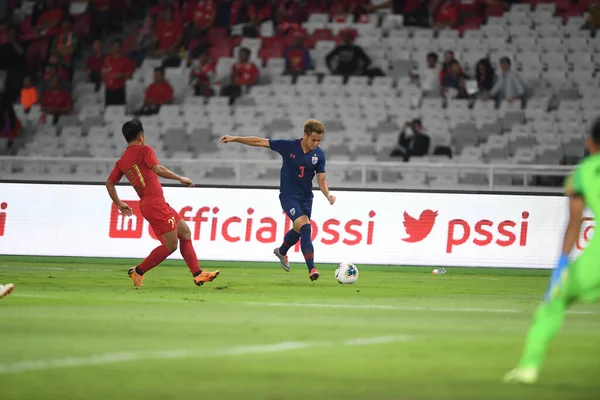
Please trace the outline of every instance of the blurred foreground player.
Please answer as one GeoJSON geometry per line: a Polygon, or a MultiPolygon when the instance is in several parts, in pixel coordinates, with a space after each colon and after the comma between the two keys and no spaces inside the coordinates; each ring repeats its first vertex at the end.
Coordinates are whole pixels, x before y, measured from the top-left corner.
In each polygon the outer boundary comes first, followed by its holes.
{"type": "Polygon", "coordinates": [[[504,381],[531,384],[536,382],[549,343],[561,327],[567,307],[576,302],[589,303],[596,301],[600,296],[600,235],[594,235],[588,245],[576,260],[569,262],[568,256],[579,238],[583,211],[587,205],[595,215],[600,215],[600,118],[595,121],[587,143],[589,154],[577,167],[565,183],[565,192],[569,199],[570,219],[564,235],[562,252],[556,268],[552,272],[550,283],[542,303],[537,310],[526,340],[525,349],[518,367],[506,374],[504,381]]]}
{"type": "Polygon", "coordinates": [[[325,166],[325,153],[318,147],[325,131],[324,125],[319,121],[312,119],[306,121],[304,125],[304,133],[302,139],[267,139],[256,137],[225,136],[220,139],[221,143],[235,142],[253,146],[269,148],[279,153],[283,160],[280,177],[280,202],[284,211],[293,222],[293,228],[287,232],[282,245],[274,250],[274,254],[278,257],[285,271],[290,271],[290,266],[286,252],[300,240],[302,250],[309,272],[309,278],[313,281],[319,279],[319,273],[314,264],[314,248],[312,242],[312,230],[310,221],[313,201],[312,181],[316,173],[319,187],[330,203],[334,204],[336,199],[330,192],[326,181],[325,166]]]}
{"type": "Polygon", "coordinates": [[[181,253],[198,286],[215,279],[221,271],[209,272],[203,272],[200,268],[192,243],[190,230],[187,224],[175,210],[166,202],[158,176],[168,179],[176,180],[189,187],[193,186],[193,182],[189,179],[178,175],[159,164],[153,149],[145,144],[145,136],[142,124],[139,120],[135,119],[123,124],[122,132],[128,145],[121,158],[117,161],[113,170],[108,178],[106,185],[109,195],[118,208],[124,215],[129,216],[133,214],[132,208],[119,199],[115,186],[125,174],[130,183],[134,188],[140,198],[140,210],[142,215],[150,224],[157,238],[161,241],[161,245],[154,249],[147,258],[135,268],[130,268],[128,272],[135,286],[143,286],[143,277],[146,272],[158,265],[177,249],[179,240],[181,253]]]}
{"type": "Polygon", "coordinates": [[[14,289],[14,284],[10,283],[8,284],[3,284],[5,285],[0,284],[0,299],[10,294],[14,289]]]}

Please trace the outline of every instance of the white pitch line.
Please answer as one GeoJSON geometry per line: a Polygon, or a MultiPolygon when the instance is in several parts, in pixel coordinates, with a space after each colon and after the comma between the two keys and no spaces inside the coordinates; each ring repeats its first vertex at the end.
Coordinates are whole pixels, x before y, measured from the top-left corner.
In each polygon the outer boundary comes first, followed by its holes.
{"type": "Polygon", "coordinates": [[[5,269],[25,270],[48,271],[72,271],[95,272],[113,272],[117,270],[105,269],[83,268],[71,268],[49,267],[34,267],[14,266],[0,265],[0,268],[5,269]]]}
{"type": "Polygon", "coordinates": [[[414,337],[406,335],[388,336],[351,339],[340,342],[329,341],[323,342],[284,342],[271,344],[228,347],[215,350],[185,350],[187,349],[143,352],[121,352],[100,354],[78,357],[71,357],[43,360],[33,360],[10,363],[0,364],[0,374],[16,373],[57,369],[64,368],[74,368],[148,360],[179,359],[216,357],[274,353],[303,349],[346,346],[361,346],[382,344],[413,341],[414,337]]]}
{"type": "MultiPolygon", "coordinates": [[[[416,306],[412,307],[406,306],[380,305],[363,305],[314,303],[278,303],[274,302],[266,303],[253,302],[246,305],[257,306],[282,307],[303,307],[322,308],[345,309],[368,309],[387,310],[410,311],[422,311],[445,312],[472,312],[505,313],[517,313],[528,312],[527,310],[509,309],[481,308],[468,308],[422,307],[416,306]]],[[[570,310],[566,313],[571,314],[592,315],[598,313],[591,311],[572,311],[570,310]]]]}
{"type": "MultiPolygon", "coordinates": [[[[313,303],[288,303],[266,302],[249,302],[244,304],[250,306],[287,307],[329,308],[334,309],[364,309],[403,311],[455,312],[476,313],[533,313],[533,310],[506,309],[490,308],[471,308],[449,307],[432,307],[410,306],[378,305],[341,304],[313,303]]],[[[169,303],[188,304],[194,304],[194,300],[185,300],[154,298],[119,298],[89,297],[88,295],[87,300],[119,302],[169,303]]],[[[54,296],[41,294],[15,293],[10,297],[21,297],[46,299],[69,300],[73,297],[54,296]]],[[[596,315],[600,313],[593,311],[585,311],[569,310],[566,314],[583,315],[596,315]]],[[[218,304],[235,304],[223,302],[218,304]]]]}

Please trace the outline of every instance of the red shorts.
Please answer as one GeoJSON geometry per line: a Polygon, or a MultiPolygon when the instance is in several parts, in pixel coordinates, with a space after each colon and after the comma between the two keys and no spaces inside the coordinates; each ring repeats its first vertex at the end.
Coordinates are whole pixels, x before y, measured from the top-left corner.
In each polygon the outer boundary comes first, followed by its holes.
{"type": "Polygon", "coordinates": [[[157,238],[161,238],[161,236],[176,229],[178,222],[182,219],[178,212],[171,207],[168,203],[164,202],[162,203],[156,203],[142,204],[140,208],[142,215],[149,223],[157,238]]]}

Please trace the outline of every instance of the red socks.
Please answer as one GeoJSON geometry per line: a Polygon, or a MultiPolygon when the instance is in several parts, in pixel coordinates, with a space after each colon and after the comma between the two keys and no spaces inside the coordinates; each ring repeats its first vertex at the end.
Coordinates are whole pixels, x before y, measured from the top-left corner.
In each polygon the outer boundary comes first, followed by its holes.
{"type": "Polygon", "coordinates": [[[148,271],[156,266],[166,259],[172,252],[168,250],[165,246],[161,244],[160,246],[156,248],[151,252],[147,258],[142,261],[137,268],[138,273],[142,271],[142,274],[148,271]]]}
{"type": "Polygon", "coordinates": [[[201,272],[196,254],[194,248],[190,239],[186,240],[180,239],[180,251],[191,273],[195,276],[201,272]]]}

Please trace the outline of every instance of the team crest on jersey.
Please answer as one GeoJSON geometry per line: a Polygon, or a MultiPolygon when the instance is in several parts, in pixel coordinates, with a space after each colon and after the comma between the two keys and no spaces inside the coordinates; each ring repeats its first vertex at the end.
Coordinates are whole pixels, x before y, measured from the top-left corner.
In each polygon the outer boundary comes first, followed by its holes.
{"type": "Polygon", "coordinates": [[[296,212],[295,208],[291,208],[293,209],[290,209],[290,215],[293,216],[294,216],[296,212]]]}
{"type": "Polygon", "coordinates": [[[312,165],[316,165],[318,161],[318,158],[315,154],[313,157],[312,155],[311,163],[312,161],[312,165]]]}

